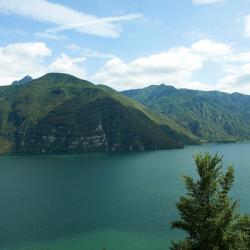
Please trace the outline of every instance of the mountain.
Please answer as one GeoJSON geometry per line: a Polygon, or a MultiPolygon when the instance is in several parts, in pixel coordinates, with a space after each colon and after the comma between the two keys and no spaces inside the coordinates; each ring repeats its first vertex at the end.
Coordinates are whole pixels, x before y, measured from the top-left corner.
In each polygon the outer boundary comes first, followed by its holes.
{"type": "Polygon", "coordinates": [[[138,151],[162,149],[177,148],[181,148],[185,144],[190,144],[198,142],[197,138],[177,124],[167,118],[152,111],[141,104],[105,86],[98,86],[91,83],[66,74],[50,73],[42,77],[24,84],[18,84],[0,87],[0,153],[56,153],[95,152],[138,151]]]}
{"type": "Polygon", "coordinates": [[[30,76],[28,75],[26,76],[20,80],[19,81],[15,81],[11,84],[14,85],[23,85],[33,80],[34,79],[30,76]]]}
{"type": "Polygon", "coordinates": [[[130,90],[122,92],[123,94],[140,102],[144,105],[164,115],[173,120],[204,142],[231,142],[250,139],[250,96],[244,95],[237,93],[229,94],[216,91],[200,91],[184,89],[177,89],[172,86],[161,85],[155,86],[154,85],[141,89],[130,90]]]}

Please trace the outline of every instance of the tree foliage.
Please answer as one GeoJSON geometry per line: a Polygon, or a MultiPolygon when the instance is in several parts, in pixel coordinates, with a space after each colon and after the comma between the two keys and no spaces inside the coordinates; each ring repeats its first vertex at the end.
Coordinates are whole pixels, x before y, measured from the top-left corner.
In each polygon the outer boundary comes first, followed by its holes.
{"type": "Polygon", "coordinates": [[[196,180],[188,176],[184,176],[184,181],[186,186],[187,192],[186,196],[182,197],[177,205],[180,215],[180,219],[171,223],[173,228],[185,230],[187,234],[186,240],[172,243],[171,250],[245,250],[249,249],[250,221],[250,217],[241,215],[238,211],[239,203],[231,198],[229,194],[234,181],[234,168],[230,165],[224,173],[222,170],[222,157],[217,154],[213,155],[207,153],[194,155],[198,179],[196,180]]]}

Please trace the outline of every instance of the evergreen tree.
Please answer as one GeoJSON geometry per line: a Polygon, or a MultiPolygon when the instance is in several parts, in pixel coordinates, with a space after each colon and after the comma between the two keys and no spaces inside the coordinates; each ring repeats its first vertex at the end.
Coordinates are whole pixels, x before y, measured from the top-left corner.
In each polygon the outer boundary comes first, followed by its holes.
{"type": "Polygon", "coordinates": [[[181,229],[187,232],[187,238],[182,241],[172,243],[171,250],[245,250],[249,249],[249,237],[250,221],[249,217],[242,217],[237,211],[239,205],[237,201],[233,201],[230,197],[229,193],[232,187],[234,180],[234,170],[232,166],[228,167],[224,174],[222,171],[222,158],[217,154],[213,156],[208,153],[203,154],[198,154],[194,157],[196,165],[196,169],[198,174],[198,181],[188,176],[184,176],[187,193],[185,197],[181,197],[180,201],[176,204],[180,214],[180,220],[172,222],[172,228],[181,229]]]}
{"type": "Polygon", "coordinates": [[[243,215],[240,219],[238,224],[237,225],[237,229],[235,230],[242,230],[240,231],[244,232],[244,238],[243,238],[247,247],[247,249],[250,249],[250,215],[243,215]]]}

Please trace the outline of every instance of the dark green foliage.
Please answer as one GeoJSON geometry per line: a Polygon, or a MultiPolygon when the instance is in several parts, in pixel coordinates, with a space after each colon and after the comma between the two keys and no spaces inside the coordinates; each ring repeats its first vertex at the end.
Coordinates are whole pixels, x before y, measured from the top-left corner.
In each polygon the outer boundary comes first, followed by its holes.
{"type": "Polygon", "coordinates": [[[231,142],[250,139],[250,96],[243,95],[236,93],[230,94],[214,91],[207,92],[184,89],[176,89],[171,86],[162,85],[158,86],[152,86],[142,89],[124,91],[123,94],[136,100],[156,111],[163,114],[191,132],[195,136],[204,142],[231,142]]]}
{"type": "Polygon", "coordinates": [[[238,222],[235,226],[234,230],[241,230],[239,231],[243,232],[243,238],[242,238],[246,247],[246,249],[250,250],[250,215],[245,215],[241,216],[238,222]]]}
{"type": "Polygon", "coordinates": [[[2,144],[2,152],[21,153],[88,152],[134,151],[153,150],[157,149],[180,148],[185,144],[197,143],[197,139],[190,133],[174,122],[152,111],[133,100],[109,88],[102,86],[97,86],[91,83],[66,74],[50,73],[38,79],[19,85],[4,86],[0,87],[0,136],[2,144]]]}
{"type": "Polygon", "coordinates": [[[216,154],[213,156],[207,153],[203,154],[199,154],[195,156],[196,167],[198,178],[196,181],[192,178],[188,176],[184,176],[187,193],[185,197],[181,197],[180,201],[176,204],[180,214],[180,220],[172,222],[172,228],[181,229],[187,232],[187,238],[179,242],[173,242],[172,246],[172,250],[222,250],[245,250],[249,249],[249,238],[250,220],[248,216],[241,216],[237,210],[239,205],[237,201],[233,201],[230,197],[229,193],[232,187],[234,180],[234,170],[232,166],[228,167],[225,173],[222,172],[222,158],[216,154]]]}

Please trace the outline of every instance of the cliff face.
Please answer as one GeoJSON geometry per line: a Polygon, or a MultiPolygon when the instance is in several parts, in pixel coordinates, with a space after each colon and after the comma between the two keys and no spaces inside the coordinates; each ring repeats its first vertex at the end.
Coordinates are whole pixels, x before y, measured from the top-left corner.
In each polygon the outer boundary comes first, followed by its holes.
{"type": "Polygon", "coordinates": [[[197,140],[175,123],[151,111],[135,101],[121,95],[115,91],[101,86],[97,86],[89,82],[81,80],[70,75],[51,73],[22,85],[15,85],[0,87],[0,153],[55,153],[64,152],[68,153],[81,152],[106,152],[129,151],[138,151],[175,148],[180,148],[186,143],[193,143],[197,140]]]}
{"type": "Polygon", "coordinates": [[[15,152],[32,153],[42,153],[65,152],[83,152],[106,151],[110,151],[108,144],[107,138],[103,129],[98,126],[92,131],[85,133],[82,131],[78,131],[76,134],[75,131],[69,128],[65,128],[63,125],[46,127],[46,129],[39,124],[39,128],[35,127],[28,130],[24,133],[20,133],[16,138],[16,142],[15,152]]]}

